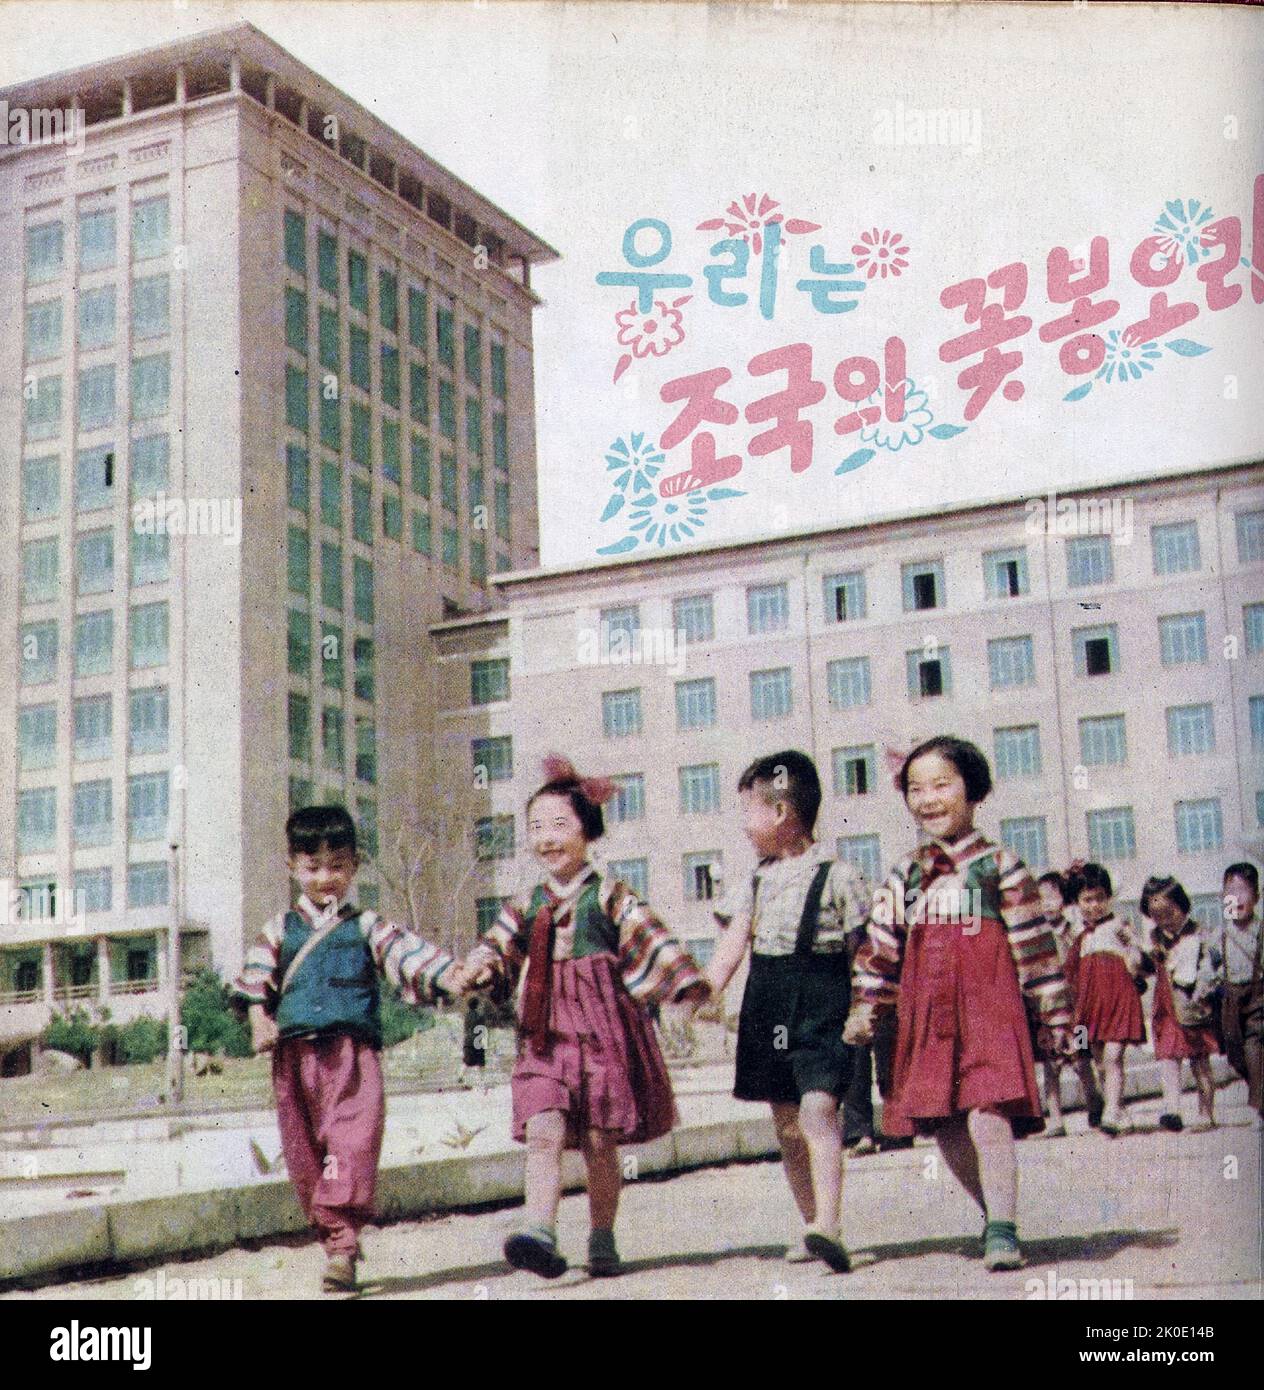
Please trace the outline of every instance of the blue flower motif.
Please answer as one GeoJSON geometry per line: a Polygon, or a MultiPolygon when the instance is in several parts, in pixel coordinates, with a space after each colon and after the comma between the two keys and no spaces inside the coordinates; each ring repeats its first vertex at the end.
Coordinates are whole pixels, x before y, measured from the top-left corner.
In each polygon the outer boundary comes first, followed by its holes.
{"type": "Polygon", "coordinates": [[[1152,371],[1154,362],[1162,356],[1157,343],[1134,344],[1117,330],[1111,330],[1107,335],[1105,360],[1095,375],[1095,379],[1104,378],[1107,383],[1117,378],[1120,382],[1141,379],[1144,373],[1152,371]]]}
{"type": "Polygon", "coordinates": [[[1160,239],[1161,247],[1167,255],[1180,254],[1188,264],[1195,264],[1207,253],[1202,245],[1202,227],[1213,218],[1212,209],[1198,200],[1190,199],[1187,204],[1184,200],[1169,200],[1154,225],[1154,232],[1160,239]]]}
{"type": "MultiPolygon", "coordinates": [[[[904,418],[900,421],[892,423],[881,417],[875,425],[861,427],[860,436],[862,441],[893,452],[899,451],[905,444],[918,445],[935,417],[928,406],[928,396],[926,390],[919,390],[910,377],[905,382],[904,418]]],[[[883,407],[885,398],[885,388],[879,387],[863,402],[866,407],[883,407]]]]}
{"type": "Polygon", "coordinates": [[[650,490],[654,487],[652,480],[660,473],[666,456],[652,444],[647,442],[644,431],[631,434],[629,441],[620,436],[612,444],[606,456],[607,471],[614,473],[613,486],[621,492],[627,492],[629,483],[634,494],[650,490]]]}
{"type": "Polygon", "coordinates": [[[629,531],[645,542],[663,547],[670,541],[674,543],[692,538],[704,525],[709,505],[702,489],[669,498],[663,498],[655,491],[636,497],[630,505],[628,517],[629,531]]]}

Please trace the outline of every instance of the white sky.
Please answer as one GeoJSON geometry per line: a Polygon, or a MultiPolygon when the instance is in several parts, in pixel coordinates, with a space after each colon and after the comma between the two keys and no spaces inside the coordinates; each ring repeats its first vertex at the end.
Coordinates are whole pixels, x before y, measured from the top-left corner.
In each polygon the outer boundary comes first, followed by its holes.
{"type": "MultiPolygon", "coordinates": [[[[1258,389],[1264,308],[1249,299],[1213,315],[1191,271],[1171,295],[1199,303],[1200,316],[1178,333],[1213,349],[1192,360],[1165,354],[1149,379],[1063,402],[1072,385],[1036,328],[1060,312],[1045,297],[1044,264],[1049,248],[1109,236],[1116,329],[1142,317],[1149,294],[1128,277],[1127,256],[1169,199],[1198,197],[1246,222],[1248,257],[1251,180],[1264,169],[1264,33],[1255,14],[1207,6],[969,7],[461,3],[58,3],[0,0],[0,86],[247,19],[557,247],[564,260],[537,273],[536,356],[543,562],[581,561],[626,533],[625,517],[598,524],[610,490],[604,454],[614,438],[640,429],[656,440],[677,412],[657,395],[671,376],[722,365],[734,372],[726,393],[739,407],[783,383],[781,374],[754,384],[745,369],[753,354],[795,342],[810,343],[827,398],[808,412],[817,433],[812,467],[792,475],[786,453],[747,459],[734,484],[749,495],[713,504],[700,539],[712,540],[1133,474],[1262,456],[1264,412],[1258,389]],[[936,421],[961,424],[966,395],[936,352],[965,325],[937,303],[942,287],[1017,259],[1031,267],[1022,401],[994,398],[964,436],[879,454],[861,469],[836,478],[834,466],[861,442],[831,429],[844,409],[831,387],[834,362],[855,352],[879,359],[889,333],[907,340],[909,376],[928,387],[936,421]],[[669,267],[694,275],[685,342],[668,358],[610,381],[618,354],[613,317],[631,293],[597,286],[597,271],[621,268],[619,245],[628,222],[651,215],[670,222],[675,244],[669,267]],[[702,271],[712,236],[694,225],[747,191],[771,192],[788,215],[821,223],[821,233],[787,239],[774,322],[708,302],[702,271]],[[793,288],[815,240],[843,260],[861,230],[896,229],[912,249],[906,274],[867,289],[856,313],[821,316],[793,288]],[[877,121],[902,106],[978,113],[978,144],[890,146],[876,139],[877,121]]],[[[719,454],[743,453],[758,428],[740,423],[720,436],[719,454]]],[[[686,443],[673,452],[665,474],[688,466],[686,443]]]]}

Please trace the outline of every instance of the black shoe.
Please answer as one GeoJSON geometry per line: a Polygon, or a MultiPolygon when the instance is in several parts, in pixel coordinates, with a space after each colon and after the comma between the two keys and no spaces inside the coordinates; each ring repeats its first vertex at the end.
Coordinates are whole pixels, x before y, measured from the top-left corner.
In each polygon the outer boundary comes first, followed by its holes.
{"type": "Polygon", "coordinates": [[[1100,1099],[1095,1102],[1090,1102],[1087,1108],[1087,1117],[1089,1128],[1099,1128],[1104,1110],[1104,1102],[1100,1099]]]}
{"type": "Polygon", "coordinates": [[[882,1135],[877,1137],[877,1145],[880,1152],[908,1149],[914,1148],[914,1140],[913,1136],[899,1137],[882,1135]]]}
{"type": "Polygon", "coordinates": [[[811,1228],[805,1233],[804,1242],[807,1249],[812,1255],[821,1260],[835,1273],[849,1273],[852,1267],[847,1252],[839,1240],[819,1230],[811,1228]]]}
{"type": "Polygon", "coordinates": [[[1182,1131],[1184,1127],[1182,1118],[1178,1115],[1169,1113],[1164,1113],[1159,1116],[1158,1124],[1159,1128],[1171,1132],[1178,1132],[1182,1131]]]}
{"type": "Polygon", "coordinates": [[[558,1278],[567,1271],[569,1266],[552,1241],[530,1232],[519,1232],[509,1236],[504,1245],[503,1252],[508,1264],[517,1269],[525,1269],[547,1279],[558,1278]]]}

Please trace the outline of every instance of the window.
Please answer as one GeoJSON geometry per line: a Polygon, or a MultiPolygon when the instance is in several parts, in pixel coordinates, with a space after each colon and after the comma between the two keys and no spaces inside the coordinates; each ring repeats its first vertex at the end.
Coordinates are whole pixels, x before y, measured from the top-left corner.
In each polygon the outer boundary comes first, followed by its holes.
{"type": "Polygon", "coordinates": [[[343,654],[343,633],[341,627],[322,622],[321,627],[321,648],[320,652],[322,684],[327,688],[341,691],[345,676],[345,666],[343,654]]]}
{"type": "Polygon", "coordinates": [[[509,661],[505,657],[471,661],[471,704],[481,705],[509,699],[510,691],[509,661]]]}
{"type": "Polygon", "coordinates": [[[1168,708],[1166,712],[1167,724],[1168,750],[1171,755],[1180,756],[1209,754],[1215,752],[1215,737],[1212,704],[1196,704],[1168,708]]]}
{"type": "Polygon", "coordinates": [[[22,520],[29,522],[55,518],[60,512],[60,470],[59,461],[56,456],[22,461],[22,520]]]}
{"type": "Polygon", "coordinates": [[[644,777],[642,773],[618,775],[613,779],[616,787],[616,794],[610,803],[610,819],[615,822],[621,822],[643,818],[645,813],[644,792],[644,777]]]}
{"type": "Polygon", "coordinates": [[[47,376],[37,380],[34,391],[26,397],[26,434],[28,439],[35,440],[57,437],[60,432],[61,414],[61,376],[47,376]]]}
{"type": "Polygon", "coordinates": [[[76,761],[93,761],[110,758],[112,750],[112,698],[108,695],[76,699],[73,704],[74,754],[76,761]]]}
{"type": "Polygon", "coordinates": [[[1026,636],[990,640],[987,645],[991,688],[1004,689],[1032,685],[1035,681],[1034,652],[1032,637],[1026,636]]]}
{"type": "Polygon", "coordinates": [[[1119,662],[1116,625],[1112,624],[1096,627],[1072,629],[1072,640],[1077,674],[1084,676],[1095,676],[1113,673],[1119,669],[1119,662]]]}
{"type": "Polygon", "coordinates": [[[486,579],[487,569],[486,543],[471,538],[469,545],[469,569],[471,580],[482,582],[486,579]]]}
{"type": "Polygon", "coordinates": [[[136,606],[131,609],[131,665],[134,670],[163,665],[167,662],[169,629],[168,606],[165,602],[136,606]]]}
{"type": "Polygon", "coordinates": [[[402,481],[401,461],[400,424],[398,420],[384,418],[381,427],[382,463],[382,473],[385,479],[399,485],[402,481]]]}
{"type": "Polygon", "coordinates": [[[340,775],[345,761],[344,721],[342,709],[326,705],[322,710],[321,730],[322,742],[322,756],[325,767],[335,769],[340,775]]]}
{"type": "Polygon", "coordinates": [[[26,308],[25,327],[25,347],[27,362],[35,362],[49,360],[60,355],[62,347],[62,303],[59,298],[30,305],[26,308]]]}
{"type": "Polygon", "coordinates": [[[55,535],[44,539],[24,543],[21,549],[22,599],[24,604],[35,604],[56,600],[59,590],[59,539],[55,535]]]}
{"type": "MultiPolygon", "coordinates": [[[[319,421],[320,441],[323,446],[337,452],[341,450],[342,432],[341,404],[336,394],[327,394],[323,386],[319,398],[319,421]]],[[[353,422],[357,407],[353,402],[352,409],[353,422]]]]}
{"type": "Polygon", "coordinates": [[[951,693],[949,650],[946,646],[935,649],[935,655],[927,655],[925,647],[906,652],[907,678],[909,697],[914,700],[937,697],[951,693]]]}
{"type": "Polygon", "coordinates": [[[317,234],[318,260],[318,282],[321,289],[336,297],[339,291],[338,250],[336,237],[323,229],[318,229],[317,234]]]}
{"type": "Polygon", "coordinates": [[[169,248],[170,231],[168,198],[164,195],[134,203],[132,210],[132,261],[139,261],[166,254],[169,248]]]}
{"type": "Polygon", "coordinates": [[[169,791],[167,772],[135,775],[128,778],[128,818],[130,839],[139,842],[163,839],[167,832],[169,791]]]}
{"type": "Polygon", "coordinates": [[[415,286],[408,286],[408,331],[409,341],[412,346],[423,352],[427,349],[427,297],[425,291],[415,286]]]}
{"type": "MultiPolygon", "coordinates": [[[[322,523],[337,530],[342,526],[342,472],[340,463],[334,460],[323,459],[320,466],[320,510],[322,523]]],[[[353,531],[360,538],[356,528],[355,512],[357,503],[357,488],[363,489],[365,499],[359,504],[364,507],[366,522],[369,516],[368,485],[353,478],[352,487],[353,513],[353,531]]],[[[367,539],[371,540],[371,525],[367,539]]]]}
{"type": "Polygon", "coordinates": [[[438,384],[438,403],[439,425],[442,434],[450,440],[456,441],[457,433],[456,404],[455,389],[452,382],[441,378],[438,384]]]}
{"type": "Polygon", "coordinates": [[[1163,617],[1159,618],[1159,632],[1162,664],[1166,666],[1181,664],[1206,662],[1208,658],[1207,649],[1205,616],[1202,612],[1163,617]]]}
{"type": "Polygon", "coordinates": [[[858,796],[872,793],[876,785],[876,761],[874,744],[833,749],[833,765],[834,791],[836,796],[858,796]]]}
{"type": "Polygon", "coordinates": [[[942,561],[915,563],[901,566],[903,595],[903,606],[905,611],[919,611],[940,608],[946,605],[946,596],[942,561]]]}
{"type": "Polygon", "coordinates": [[[870,884],[880,883],[882,876],[882,867],[880,853],[880,838],[876,833],[850,836],[842,836],[837,839],[836,846],[837,857],[842,861],[851,865],[861,873],[870,884]]]}
{"type": "Polygon", "coordinates": [[[1132,807],[1118,807],[1088,812],[1086,817],[1089,843],[1090,858],[1099,861],[1130,859],[1136,856],[1135,829],[1132,807]]]}
{"type": "Polygon", "coordinates": [[[641,689],[630,689],[603,693],[602,698],[604,734],[608,737],[620,737],[640,734],[642,729],[641,702],[641,689]]]}
{"type": "Polygon", "coordinates": [[[484,785],[489,782],[512,780],[513,774],[512,739],[506,735],[501,737],[479,738],[472,740],[473,767],[476,785],[484,785]]]}
{"type": "Polygon", "coordinates": [[[431,452],[429,440],[423,436],[414,434],[411,441],[411,482],[412,490],[418,497],[429,500],[431,494],[431,452]]]}
{"type": "Polygon", "coordinates": [[[717,717],[716,687],[714,678],[702,678],[694,680],[677,682],[675,687],[678,730],[687,730],[711,727],[715,725],[717,717]]]}
{"type": "Polygon", "coordinates": [[[116,215],[114,209],[101,209],[80,213],[78,226],[79,266],[80,271],[93,271],[114,266],[116,254],[116,215]]]}
{"type": "Polygon", "coordinates": [[[111,363],[83,369],[79,372],[78,428],[85,431],[103,428],[113,423],[115,415],[115,369],[111,363]]]}
{"type": "Polygon", "coordinates": [[[287,615],[287,668],[290,674],[305,675],[310,672],[311,648],[311,621],[308,613],[290,608],[287,615]]]}
{"type": "Polygon", "coordinates": [[[369,311],[369,285],[367,260],[360,252],[348,249],[348,284],[349,300],[352,306],[367,317],[369,311]]]}
{"type": "Polygon", "coordinates": [[[108,594],[114,587],[114,531],[84,531],[75,542],[75,566],[76,588],[80,594],[108,594]]]}
{"type": "Polygon", "coordinates": [[[109,778],[75,783],[73,790],[73,835],[76,848],[97,846],[109,844],[113,835],[112,790],[109,778]]]}
{"type": "MultiPolygon", "coordinates": [[[[169,354],[164,353],[132,360],[131,388],[132,392],[131,417],[133,421],[141,421],[165,414],[169,407],[170,384],[169,354]]],[[[299,380],[297,389],[301,397],[301,423],[297,427],[305,431],[307,427],[307,373],[296,373],[299,380]]],[[[290,404],[291,390],[289,378],[292,369],[287,366],[287,419],[290,404]]]]}
{"type": "Polygon", "coordinates": [[[440,458],[441,480],[441,501],[444,508],[453,515],[459,511],[457,462],[455,456],[445,452],[440,458]]]}
{"type": "Polygon", "coordinates": [[[475,397],[466,397],[465,402],[466,447],[477,458],[483,458],[483,434],[481,402],[475,397]]]}
{"type": "Polygon", "coordinates": [[[57,624],[54,620],[22,624],[20,630],[20,648],[22,656],[21,673],[21,684],[25,686],[36,685],[52,681],[56,674],[58,647],[57,624]]]}
{"type": "Polygon", "coordinates": [[[388,270],[378,269],[378,290],[379,320],[382,328],[393,334],[398,332],[399,301],[397,277],[388,270]]]}
{"type": "Polygon", "coordinates": [[[476,898],[476,930],[478,937],[484,935],[495,923],[499,915],[504,899],[500,897],[493,896],[476,898]]]}
{"type": "Polygon", "coordinates": [[[1000,820],[1000,832],[1002,843],[1031,869],[1038,872],[1049,866],[1046,817],[1023,817],[1000,820]]]}
{"type": "Polygon", "coordinates": [[[387,492],[382,497],[382,519],[383,533],[386,539],[398,542],[402,537],[403,519],[402,501],[397,493],[387,492]]]}
{"type": "Polygon", "coordinates": [[[1084,718],[1079,721],[1081,760],[1086,766],[1120,764],[1127,760],[1127,748],[1125,726],[1125,716],[1117,715],[1084,718]]]}
{"type": "Polygon", "coordinates": [[[983,558],[986,591],[989,598],[995,599],[1021,596],[1029,593],[1029,585],[1027,556],[1025,546],[985,552],[983,558]]]}
{"type": "Polygon", "coordinates": [[[301,354],[306,356],[308,345],[308,328],[307,297],[305,293],[287,284],[284,288],[285,318],[285,339],[288,347],[301,354]]]}
{"type": "Polygon", "coordinates": [[[357,717],[355,724],[356,743],[355,756],[355,775],[357,780],[372,784],[376,783],[377,777],[376,746],[376,730],[372,717],[357,717]]]}
{"type": "Polygon", "coordinates": [[[828,696],[831,707],[837,709],[868,705],[871,697],[870,666],[868,657],[852,657],[835,660],[828,663],[826,667],[828,696]]]}
{"type": "Polygon", "coordinates": [[[415,511],[412,514],[412,537],[413,549],[418,553],[428,556],[432,555],[432,523],[431,518],[427,513],[415,511]]]}
{"type": "MultiPolygon", "coordinates": [[[[170,330],[170,292],[169,275],[163,274],[135,281],[132,288],[131,321],[133,340],[165,336],[170,330]]],[[[293,331],[296,339],[290,344],[301,352],[306,353],[306,296],[293,291],[287,287],[287,341],[293,331]],[[290,296],[296,294],[296,303],[291,307],[290,296]]]]}
{"type": "MultiPolygon", "coordinates": [[[[321,366],[331,372],[336,373],[340,370],[340,340],[339,317],[337,310],[322,305],[318,309],[318,359],[321,366]]],[[[306,321],[304,316],[302,341],[304,345],[299,350],[306,351],[306,321]]],[[[287,295],[291,292],[287,286],[287,295]]]]}
{"type": "Polygon", "coordinates": [[[998,780],[1039,776],[1042,770],[1039,731],[1038,725],[997,728],[994,735],[996,773],[998,780]]]}
{"type": "Polygon", "coordinates": [[[166,486],[168,479],[169,451],[169,437],[164,434],[154,434],[133,440],[131,447],[131,485],[133,498],[152,495],[166,486]]]}
{"type": "Polygon", "coordinates": [[[129,753],[133,755],[153,754],[166,752],[168,743],[169,698],[167,687],[150,687],[131,691],[129,697],[129,753]]]}
{"type": "Polygon", "coordinates": [[[22,771],[37,770],[54,766],[56,759],[56,707],[53,703],[20,707],[18,717],[18,742],[19,766],[22,771]]]}
{"type": "Polygon", "coordinates": [[[311,753],[311,735],[310,702],[305,695],[291,691],[287,698],[287,718],[288,756],[292,759],[303,761],[310,761],[311,753]]]}
{"type": "Polygon", "coordinates": [[[510,486],[508,482],[497,479],[494,484],[494,521],[496,536],[507,541],[511,533],[510,486]]]}
{"type": "Polygon", "coordinates": [[[1069,588],[1110,582],[1113,578],[1113,556],[1111,538],[1107,535],[1090,536],[1069,538],[1066,543],[1067,583],[1069,588]]]}
{"type": "Polygon", "coordinates": [[[107,609],[80,615],[75,619],[74,636],[74,674],[78,677],[105,674],[112,670],[113,613],[107,609]]]}
{"type": "Polygon", "coordinates": [[[684,883],[684,895],[687,901],[710,901],[717,896],[722,860],[720,851],[706,851],[698,853],[691,853],[683,855],[684,883]]]}
{"type": "Polygon", "coordinates": [[[508,425],[506,416],[500,412],[494,412],[492,416],[493,456],[494,467],[502,471],[509,471],[509,454],[508,425]]]}
{"type": "Polygon", "coordinates": [[[59,276],[62,267],[64,246],[64,230],[61,222],[50,222],[26,228],[26,274],[28,284],[44,283],[59,276]]]}
{"type": "Polygon", "coordinates": [[[1243,606],[1243,621],[1247,655],[1256,654],[1264,650],[1264,603],[1252,603],[1243,606]]]}
{"type": "Polygon", "coordinates": [[[371,702],[375,697],[374,658],[374,645],[372,639],[361,637],[355,637],[353,645],[354,679],[354,692],[357,698],[371,702]]]}
{"type": "Polygon", "coordinates": [[[829,576],[824,579],[825,612],[826,622],[841,622],[864,618],[866,614],[866,593],[864,572],[858,571],[829,576]]]}
{"type": "Polygon", "coordinates": [[[750,672],[751,713],[752,719],[761,720],[786,717],[792,712],[792,688],[790,667],[750,672]]]}
{"type": "Polygon", "coordinates": [[[648,861],[644,858],[632,858],[633,859],[610,860],[608,865],[611,876],[622,881],[641,899],[648,899],[648,861]]]}
{"type": "Polygon", "coordinates": [[[370,562],[358,556],[353,559],[353,601],[355,618],[370,625],[374,622],[374,584],[373,569],[370,562]]]}
{"type": "Polygon", "coordinates": [[[1258,562],[1264,559],[1264,509],[1242,513],[1238,513],[1235,518],[1237,547],[1239,562],[1243,564],[1258,562]]]}
{"type": "Polygon", "coordinates": [[[287,478],[287,493],[288,505],[292,508],[306,514],[309,507],[310,470],[307,452],[298,445],[288,444],[286,448],[287,478]]]}
{"type": "Polygon", "coordinates": [[[1191,521],[1152,526],[1151,533],[1154,571],[1156,575],[1197,571],[1200,567],[1200,552],[1197,525],[1191,521]]]}
{"type": "Polygon", "coordinates": [[[352,323],[349,327],[350,359],[350,373],[352,384],[367,392],[371,391],[371,355],[369,333],[364,329],[352,323]]]}
{"type": "Polygon", "coordinates": [[[437,354],[441,363],[452,369],[455,364],[455,351],[454,314],[452,309],[444,306],[437,306],[436,313],[437,354]]]}
{"type": "Polygon", "coordinates": [[[711,641],[714,637],[714,624],[713,601],[711,594],[689,595],[673,601],[673,625],[676,632],[683,634],[688,643],[711,641]]]}
{"type": "Polygon", "coordinates": [[[106,867],[78,870],[74,873],[73,886],[76,902],[80,910],[86,913],[97,913],[112,910],[112,890],[113,878],[111,869],[106,867]]]}
{"type": "Polygon", "coordinates": [[[513,815],[497,815],[479,818],[475,824],[475,855],[480,860],[512,859],[515,851],[515,824],[513,815]]]}
{"type": "Polygon", "coordinates": [[[306,249],[306,229],[305,218],[294,210],[286,209],[284,213],[284,250],[286,266],[300,275],[305,275],[307,270],[306,249]]]}
{"type": "Polygon", "coordinates": [[[1257,791],[1255,799],[1257,823],[1257,827],[1264,827],[1264,791],[1257,791]]]}
{"type": "Polygon", "coordinates": [[[116,295],[115,286],[111,284],[93,289],[80,291],[78,302],[78,322],[77,335],[80,348],[86,350],[108,346],[114,344],[116,332],[116,295]]]}
{"type": "Polygon", "coordinates": [[[409,407],[411,418],[420,425],[429,426],[429,377],[427,368],[423,363],[410,362],[409,367],[409,407]]]}
{"type": "Polygon", "coordinates": [[[493,341],[490,346],[490,362],[491,388],[494,395],[499,399],[504,400],[507,395],[506,348],[504,344],[493,341]]]}
{"type": "Polygon", "coordinates": [[[464,328],[464,368],[466,379],[475,386],[481,385],[482,375],[481,334],[477,328],[467,324],[464,328]]]}
{"type": "Polygon", "coordinates": [[[167,864],[163,862],[129,863],[127,867],[127,907],[132,908],[142,908],[167,905],[169,890],[169,873],[167,864]]]}
{"type": "Polygon", "coordinates": [[[680,812],[687,814],[704,814],[718,811],[720,801],[719,764],[709,763],[680,767],[679,772],[680,798],[680,812]]]}
{"type": "Polygon", "coordinates": [[[53,849],[55,844],[56,818],[56,793],[53,787],[19,790],[17,806],[17,850],[19,854],[39,853],[53,849]]]}
{"type": "Polygon", "coordinates": [[[342,553],[341,546],[321,542],[321,600],[325,607],[341,611],[344,599],[342,553]]]}
{"type": "Polygon", "coordinates": [[[308,595],[310,586],[309,572],[310,568],[310,546],[307,531],[291,525],[288,529],[287,552],[287,581],[289,592],[300,595],[308,595]]]}
{"type": "Polygon", "coordinates": [[[640,628],[639,608],[634,605],[601,609],[599,620],[601,654],[623,656],[636,651],[640,628]]]}
{"type": "Polygon", "coordinates": [[[156,533],[133,533],[130,548],[131,585],[136,586],[167,581],[169,577],[169,537],[166,532],[156,533]]]}
{"type": "Polygon", "coordinates": [[[788,587],[785,582],[751,587],[747,589],[748,631],[753,634],[783,630],[788,627],[789,614],[788,587]]]}
{"type": "Polygon", "coordinates": [[[1178,801],[1175,805],[1176,834],[1178,851],[1182,853],[1193,853],[1217,851],[1223,847],[1223,834],[1221,804],[1218,797],[1200,800],[1178,801]]]}
{"type": "Polygon", "coordinates": [[[369,483],[359,478],[352,478],[351,483],[352,521],[352,533],[355,540],[370,546],[373,541],[372,510],[371,488],[369,483]]]}

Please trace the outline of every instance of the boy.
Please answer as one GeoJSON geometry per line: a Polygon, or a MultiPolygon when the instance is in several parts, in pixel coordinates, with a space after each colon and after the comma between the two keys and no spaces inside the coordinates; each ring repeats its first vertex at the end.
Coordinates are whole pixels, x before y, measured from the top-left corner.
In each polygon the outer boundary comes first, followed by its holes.
{"type": "Polygon", "coordinates": [[[1256,911],[1259,895],[1259,876],[1254,864],[1243,862],[1230,865],[1223,878],[1224,922],[1221,945],[1225,985],[1221,1003],[1221,1020],[1226,1053],[1234,1070],[1248,1082],[1248,1102],[1259,1118],[1264,1116],[1264,1100],[1261,1095],[1264,1066],[1264,981],[1262,977],[1262,953],[1264,938],[1256,911]]]}
{"type": "Polygon", "coordinates": [[[738,782],[746,832],[759,858],[758,869],[734,911],[715,914],[727,926],[706,974],[715,996],[721,995],[750,947],[751,964],[739,1021],[735,1098],[769,1102],[789,1184],[806,1229],[786,1257],[794,1262],[817,1257],[838,1273],[851,1268],[840,1235],[842,1166],[838,1110],[851,1078],[853,1059],[841,1036],[850,1001],[850,934],[858,933],[868,913],[868,893],[856,870],[831,858],[812,838],[822,791],[813,760],[801,752],[787,751],[752,762],[738,782]]]}
{"type": "Polygon", "coordinates": [[[319,1231],[327,1259],[322,1289],[342,1293],[355,1289],[359,1230],[372,1213],[385,1116],[384,1094],[378,1053],[382,1044],[378,977],[382,975],[407,1003],[418,1004],[464,990],[465,974],[449,955],[409,931],[353,904],[351,890],[359,865],[354,822],[341,806],[300,808],[286,822],[289,869],[301,892],[296,907],[269,920],[249,952],[232,994],[247,1005],[254,1052],[272,1051],[272,1074],[283,1154],[303,1212],[319,1231]]]}

